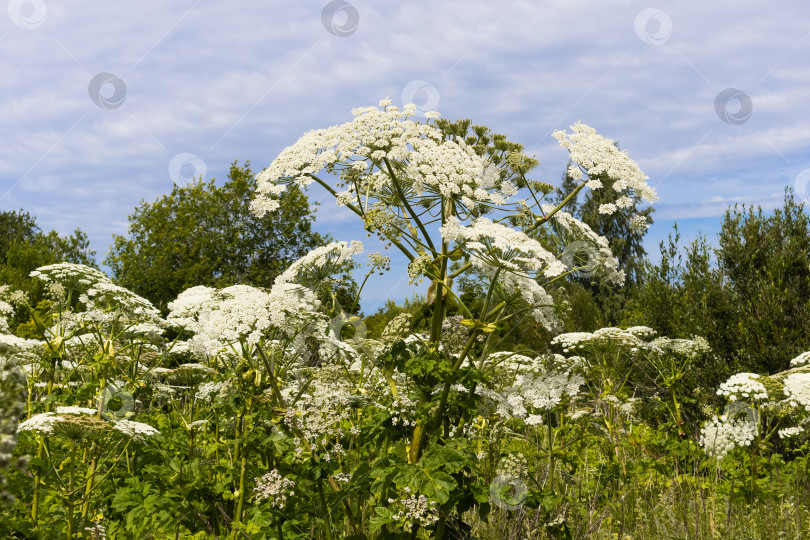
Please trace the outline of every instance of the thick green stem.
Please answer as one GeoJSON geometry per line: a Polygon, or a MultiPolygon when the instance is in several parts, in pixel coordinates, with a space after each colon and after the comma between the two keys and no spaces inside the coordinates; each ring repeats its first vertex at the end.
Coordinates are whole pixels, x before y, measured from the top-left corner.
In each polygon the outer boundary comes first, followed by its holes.
{"type": "MultiPolygon", "coordinates": [[[[31,518],[34,525],[37,525],[40,493],[41,476],[38,467],[34,475],[34,482],[32,502],[31,513],[31,518]]],[[[44,451],[44,437],[39,434],[39,444],[37,454],[38,462],[42,458],[44,451]]]]}
{"type": "Polygon", "coordinates": [[[586,183],[587,182],[583,182],[545,216],[534,221],[536,222],[523,231],[528,234],[529,233],[548,221],[551,217],[563,208],[567,204],[582,190],[586,183]]]}
{"type": "Polygon", "coordinates": [[[245,482],[247,459],[247,449],[244,440],[245,435],[248,431],[248,424],[252,407],[252,398],[249,398],[239,418],[237,427],[239,434],[237,440],[237,450],[238,454],[235,458],[235,462],[240,463],[240,474],[239,479],[237,501],[234,519],[235,522],[241,522],[246,495],[245,490],[245,482]]]}
{"type": "Polygon", "coordinates": [[[74,513],[73,504],[75,480],[75,454],[76,442],[75,439],[71,442],[71,447],[69,455],[70,470],[69,475],[68,493],[66,498],[67,514],[67,534],[66,539],[71,540],[73,537],[73,525],[74,513]]]}
{"type": "Polygon", "coordinates": [[[246,466],[247,460],[243,453],[241,460],[241,464],[239,481],[237,505],[234,518],[234,522],[241,522],[242,520],[243,510],[245,498],[245,486],[246,466]]]}
{"type": "Polygon", "coordinates": [[[418,227],[422,233],[428,245],[432,251],[436,251],[431,239],[421,221],[411,207],[402,189],[390,163],[387,158],[383,158],[384,161],[388,170],[389,175],[396,190],[401,202],[409,213],[411,218],[415,221],[418,227]]]}
{"type": "Polygon", "coordinates": [[[330,517],[326,503],[324,494],[323,489],[323,484],[321,478],[318,478],[317,483],[319,497],[321,504],[322,517],[325,525],[325,529],[327,540],[332,540],[332,533],[331,528],[330,517]]]}

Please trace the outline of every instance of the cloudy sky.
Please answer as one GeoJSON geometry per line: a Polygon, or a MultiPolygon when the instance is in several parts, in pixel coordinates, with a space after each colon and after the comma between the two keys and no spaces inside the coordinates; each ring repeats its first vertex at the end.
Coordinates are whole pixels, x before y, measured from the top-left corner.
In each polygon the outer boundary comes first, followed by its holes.
{"type": "MultiPolygon", "coordinates": [[[[746,0],[702,2],[594,1],[348,1],[144,0],[136,3],[32,0],[10,0],[7,16],[0,15],[0,210],[24,209],[35,215],[42,228],[67,233],[78,227],[88,233],[100,261],[106,253],[113,234],[125,234],[128,215],[141,200],[151,201],[195,175],[224,179],[230,162],[249,160],[257,171],[306,131],[349,121],[351,108],[376,104],[382,97],[435,109],[448,119],[470,118],[523,144],[542,161],[536,177],[557,184],[568,157],[549,134],[580,120],[620,143],[648,175],[661,196],[646,245],[653,254],[676,220],[688,240],[701,231],[713,238],[725,207],[736,202],[760,204],[769,210],[782,203],[784,188],[791,185],[806,202],[810,188],[810,4],[803,0],[769,3],[746,0]]],[[[322,200],[316,228],[343,240],[365,237],[360,226],[316,191],[311,198],[322,200]]],[[[388,278],[372,285],[362,303],[368,313],[385,296],[402,297],[410,290],[388,278]]]]}

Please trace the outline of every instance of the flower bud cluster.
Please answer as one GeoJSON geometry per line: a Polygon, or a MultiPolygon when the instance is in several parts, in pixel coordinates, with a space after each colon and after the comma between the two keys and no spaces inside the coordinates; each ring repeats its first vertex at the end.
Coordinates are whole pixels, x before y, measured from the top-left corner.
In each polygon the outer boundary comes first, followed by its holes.
{"type": "Polygon", "coordinates": [[[296,483],[289,479],[282,477],[278,470],[275,469],[254,480],[258,483],[254,489],[256,501],[268,500],[271,507],[275,508],[282,509],[286,506],[288,498],[295,495],[294,488],[296,483]]]}
{"type": "Polygon", "coordinates": [[[743,401],[754,400],[768,400],[768,394],[765,385],[758,381],[759,375],[751,373],[739,373],[732,376],[724,383],[720,385],[717,394],[727,396],[730,401],[743,400],[743,401]]]}
{"type": "Polygon", "coordinates": [[[410,488],[406,486],[403,489],[406,495],[398,499],[389,498],[388,503],[392,505],[395,512],[392,516],[404,530],[409,531],[413,525],[418,525],[423,527],[427,527],[435,524],[439,519],[438,512],[435,501],[430,500],[423,494],[412,494],[410,488]]]}
{"type": "Polygon", "coordinates": [[[706,451],[710,455],[722,458],[737,447],[750,446],[758,434],[758,426],[745,417],[740,417],[729,419],[725,414],[719,417],[715,416],[701,428],[700,444],[706,451]]]}

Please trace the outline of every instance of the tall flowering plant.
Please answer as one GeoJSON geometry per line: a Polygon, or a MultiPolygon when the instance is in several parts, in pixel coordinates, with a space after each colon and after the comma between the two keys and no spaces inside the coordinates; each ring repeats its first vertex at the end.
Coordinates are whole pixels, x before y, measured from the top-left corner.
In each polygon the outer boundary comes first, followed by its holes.
{"type": "MultiPolygon", "coordinates": [[[[451,404],[460,385],[467,393],[466,408],[474,408],[475,387],[481,379],[494,345],[492,335],[498,325],[528,314],[551,333],[560,329],[550,288],[553,281],[586,265],[591,275],[602,275],[619,284],[625,279],[604,239],[561,209],[581,188],[602,189],[596,176],[606,174],[614,179],[615,203],[605,203],[599,212],[609,214],[635,200],[655,201],[657,195],[636,163],[610,141],[583,124],[574,124],[571,134],[559,130],[553,135],[570,153],[573,165],[570,174],[582,182],[557,206],[544,201],[554,186],[526,177],[539,163],[522,152],[524,148],[467,121],[452,123],[438,119],[438,113],[426,113],[427,122],[414,121],[415,106],[409,104],[401,110],[384,99],[378,106],[354,109],[354,119],[344,124],[307,133],[280,153],[270,166],[257,175],[257,196],[251,207],[258,216],[278,209],[280,195],[292,184],[304,188],[315,183],[361,219],[366,230],[406,257],[411,281],[429,280],[427,299],[433,308],[428,335],[412,340],[392,340],[375,359],[395,400],[413,398],[413,416],[403,453],[412,478],[387,477],[377,468],[378,485],[403,484],[434,497],[443,506],[460,483],[458,473],[465,465],[439,465],[455,461],[450,455],[453,433],[458,433],[469,416],[451,404]],[[486,279],[484,301],[473,310],[454,290],[454,281],[471,272],[486,279]],[[442,345],[443,326],[449,306],[457,306],[467,331],[463,345],[453,352],[442,345]],[[585,250],[588,260],[580,265],[569,250],[572,240],[585,250]],[[430,481],[415,482],[411,479],[428,469],[430,481]]],[[[644,227],[643,218],[634,218],[633,226],[644,227]]]]}

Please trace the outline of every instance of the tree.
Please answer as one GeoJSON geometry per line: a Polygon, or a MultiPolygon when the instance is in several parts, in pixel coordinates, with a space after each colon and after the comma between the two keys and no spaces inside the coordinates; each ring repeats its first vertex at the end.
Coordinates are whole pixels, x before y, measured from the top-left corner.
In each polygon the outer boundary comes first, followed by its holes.
{"type": "MultiPolygon", "coordinates": [[[[21,290],[28,294],[30,305],[37,305],[43,298],[44,287],[41,282],[30,277],[30,273],[39,267],[60,262],[69,262],[96,267],[95,252],[89,249],[89,240],[86,234],[77,228],[72,235],[66,236],[59,235],[56,231],[43,232],[36,223],[36,219],[23,209],[16,211],[0,211],[0,285],[8,285],[11,290],[21,290]]],[[[11,323],[11,328],[16,328],[27,319],[28,315],[25,311],[18,311],[16,317],[11,323]]]]}
{"type": "Polygon", "coordinates": [[[753,206],[739,208],[735,206],[726,211],[719,239],[719,248],[716,253],[718,265],[727,279],[738,309],[737,340],[737,357],[741,368],[773,373],[790,368],[789,360],[808,348],[807,330],[810,326],[810,219],[802,204],[797,204],[791,190],[787,188],[783,207],[774,211],[772,215],[764,215],[761,206],[754,210],[753,206]]]}
{"type": "Polygon", "coordinates": [[[721,372],[711,375],[714,381],[721,380],[737,370],[772,374],[789,368],[789,360],[810,346],[806,331],[810,324],[810,218],[788,189],[783,207],[766,216],[760,208],[734,206],[726,210],[716,250],[710,247],[705,237],[700,236],[686,248],[683,256],[679,253],[677,228],[666,249],[661,243],[662,261],[648,267],[643,285],[634,293],[632,321],[678,337],[705,336],[715,356],[727,363],[721,372]]]}
{"type": "Polygon", "coordinates": [[[186,186],[175,185],[170,193],[151,203],[143,201],[129,217],[128,237],[117,235],[104,262],[111,268],[113,277],[121,285],[150,300],[162,310],[185,289],[199,284],[219,288],[237,284],[270,287],[277,276],[293,261],[328,239],[312,230],[314,216],[306,196],[299,190],[289,190],[284,196],[278,213],[258,218],[250,212],[249,206],[257,185],[248,161],[240,167],[235,160],[231,165],[226,183],[221,187],[217,186],[214,179],[192,183],[186,186]]]}

